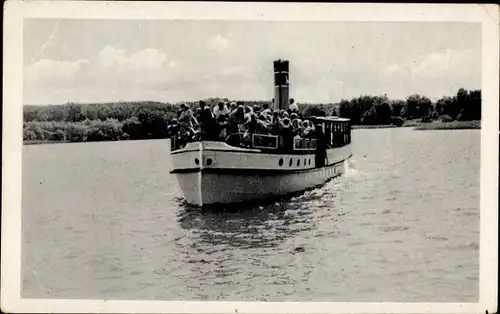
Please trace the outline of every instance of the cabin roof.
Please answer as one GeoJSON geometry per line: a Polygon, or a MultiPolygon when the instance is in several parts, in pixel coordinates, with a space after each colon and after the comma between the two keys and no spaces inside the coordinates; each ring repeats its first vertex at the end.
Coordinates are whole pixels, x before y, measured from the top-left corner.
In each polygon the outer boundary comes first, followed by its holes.
{"type": "Polygon", "coordinates": [[[315,120],[319,121],[330,122],[346,122],[351,120],[347,118],[343,118],[335,116],[328,116],[326,117],[315,117],[315,120]]]}

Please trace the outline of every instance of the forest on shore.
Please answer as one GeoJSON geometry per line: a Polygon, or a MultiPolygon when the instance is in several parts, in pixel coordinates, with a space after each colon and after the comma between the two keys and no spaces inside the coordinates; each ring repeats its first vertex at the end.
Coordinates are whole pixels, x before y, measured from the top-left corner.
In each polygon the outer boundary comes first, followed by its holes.
{"type": "MultiPolygon", "coordinates": [[[[61,105],[36,106],[30,105],[24,106],[23,117],[23,141],[28,142],[72,142],[159,139],[168,137],[167,127],[170,121],[177,116],[180,104],[145,101],[143,102],[125,102],[86,104],[69,103],[61,105]]],[[[408,96],[405,100],[391,100],[385,96],[362,96],[348,100],[342,100],[338,103],[319,104],[305,103],[298,103],[299,110],[303,117],[334,115],[350,118],[354,126],[375,126],[379,125],[404,126],[407,121],[417,121],[421,123],[463,121],[474,121],[481,120],[481,90],[468,90],[460,88],[455,96],[441,98],[435,102],[424,96],[416,94],[408,96]]],[[[223,98],[203,99],[211,107],[221,101],[236,101],[223,98]]],[[[261,106],[267,101],[241,101],[245,105],[257,105],[261,106]]],[[[183,103],[194,109],[199,105],[199,101],[183,103]]]]}

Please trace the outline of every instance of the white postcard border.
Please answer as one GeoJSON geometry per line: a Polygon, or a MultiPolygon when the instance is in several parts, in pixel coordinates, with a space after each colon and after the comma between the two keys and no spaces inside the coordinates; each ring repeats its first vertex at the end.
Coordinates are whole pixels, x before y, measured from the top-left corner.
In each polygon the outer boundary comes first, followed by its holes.
{"type": "Polygon", "coordinates": [[[1,283],[1,304],[3,312],[56,312],[79,313],[92,312],[157,313],[337,313],[477,313],[494,312],[497,304],[498,238],[498,203],[499,77],[499,18],[498,5],[463,5],[397,4],[326,4],[280,3],[136,2],[39,1],[35,2],[13,1],[4,3],[4,70],[3,117],[2,232],[1,283]],[[22,110],[23,66],[22,61],[23,31],[23,18],[175,19],[289,21],[445,21],[482,23],[483,48],[482,87],[483,103],[481,141],[480,283],[479,303],[455,303],[335,302],[221,302],[145,301],[26,299],[20,298],[21,270],[21,199],[22,110]]]}

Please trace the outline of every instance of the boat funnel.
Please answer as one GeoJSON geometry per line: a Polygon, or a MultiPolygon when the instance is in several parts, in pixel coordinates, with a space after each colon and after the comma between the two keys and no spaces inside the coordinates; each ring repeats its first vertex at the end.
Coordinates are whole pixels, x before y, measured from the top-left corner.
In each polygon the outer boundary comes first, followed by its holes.
{"type": "Polygon", "coordinates": [[[274,97],[273,109],[278,110],[287,110],[289,106],[289,61],[281,59],[274,61],[274,97]]]}

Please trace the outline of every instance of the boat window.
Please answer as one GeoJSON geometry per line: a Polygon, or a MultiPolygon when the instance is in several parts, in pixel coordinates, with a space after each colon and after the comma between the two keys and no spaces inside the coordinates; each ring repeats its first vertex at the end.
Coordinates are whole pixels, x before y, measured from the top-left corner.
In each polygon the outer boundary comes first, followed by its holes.
{"type": "Polygon", "coordinates": [[[314,139],[300,138],[295,138],[294,141],[294,150],[311,150],[316,148],[316,142],[314,139]]]}
{"type": "Polygon", "coordinates": [[[253,133],[252,142],[252,147],[256,148],[271,149],[277,149],[278,147],[278,136],[274,135],[254,134],[253,133]]]}
{"type": "Polygon", "coordinates": [[[332,147],[341,147],[351,143],[351,126],[349,122],[347,121],[335,121],[331,123],[331,130],[330,134],[332,134],[332,147]]]}
{"type": "Polygon", "coordinates": [[[290,168],[292,165],[292,159],[290,159],[289,164],[290,168]]]}
{"type": "Polygon", "coordinates": [[[345,122],[344,125],[344,135],[343,137],[344,141],[344,145],[348,144],[347,143],[347,126],[345,122]]]}
{"type": "Polygon", "coordinates": [[[283,158],[280,158],[279,162],[279,166],[282,166],[284,162],[283,158]]]}
{"type": "Polygon", "coordinates": [[[297,159],[297,166],[300,166],[300,159],[297,159]]]}
{"type": "Polygon", "coordinates": [[[346,143],[346,126],[345,122],[343,123],[342,124],[342,145],[345,145],[346,143]]]}
{"type": "Polygon", "coordinates": [[[196,165],[200,164],[199,163],[199,159],[198,158],[194,158],[196,159],[194,160],[196,165]]]}

